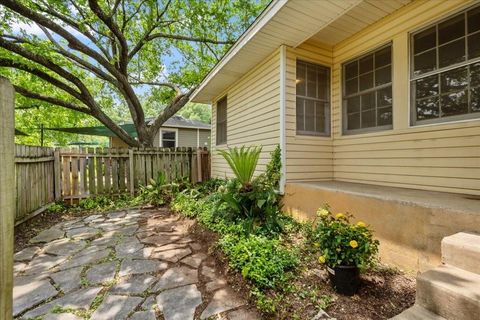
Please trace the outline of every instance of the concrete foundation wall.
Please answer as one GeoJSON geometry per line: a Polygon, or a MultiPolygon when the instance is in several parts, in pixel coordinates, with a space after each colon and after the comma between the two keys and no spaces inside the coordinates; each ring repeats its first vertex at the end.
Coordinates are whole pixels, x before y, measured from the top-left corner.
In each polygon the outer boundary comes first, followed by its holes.
{"type": "Polygon", "coordinates": [[[287,184],[284,199],[284,210],[301,221],[315,219],[315,211],[326,202],[332,207],[333,212],[349,212],[355,215],[355,221],[361,220],[371,225],[375,232],[375,236],[380,240],[380,255],[382,262],[409,271],[424,271],[440,264],[440,247],[442,238],[461,231],[467,231],[480,233],[480,200],[473,199],[466,196],[445,193],[422,191],[410,189],[371,186],[359,184],[352,184],[337,182],[316,183],[318,184],[296,183],[287,184]]]}

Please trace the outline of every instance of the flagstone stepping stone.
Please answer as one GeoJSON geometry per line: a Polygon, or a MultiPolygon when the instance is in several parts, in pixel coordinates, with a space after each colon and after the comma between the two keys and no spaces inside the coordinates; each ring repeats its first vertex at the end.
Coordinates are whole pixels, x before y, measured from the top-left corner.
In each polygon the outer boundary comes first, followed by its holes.
{"type": "Polygon", "coordinates": [[[65,234],[65,232],[57,228],[52,227],[41,232],[36,236],[30,240],[30,243],[36,243],[49,242],[56,239],[63,238],[65,234]]]}
{"type": "Polygon", "coordinates": [[[32,247],[28,247],[14,254],[14,261],[30,261],[36,254],[40,252],[40,247],[34,246],[32,247]]]}
{"type": "Polygon", "coordinates": [[[160,251],[160,252],[155,249],[151,254],[151,258],[155,259],[159,259],[171,262],[176,262],[192,253],[191,249],[189,248],[184,248],[182,249],[177,249],[164,251],[160,251]]]}
{"type": "Polygon", "coordinates": [[[152,296],[147,297],[143,303],[142,304],[142,309],[147,310],[153,310],[155,307],[157,305],[155,296],[151,295],[152,296]]]}
{"type": "Polygon", "coordinates": [[[226,286],[227,285],[227,281],[223,278],[219,278],[209,282],[206,285],[206,290],[207,292],[211,292],[226,286]]]}
{"type": "Polygon", "coordinates": [[[68,293],[81,287],[81,277],[80,277],[83,267],[79,265],[79,267],[69,269],[69,270],[62,271],[51,274],[50,277],[60,288],[64,293],[68,293]]]}
{"type": "Polygon", "coordinates": [[[107,217],[111,219],[120,218],[124,217],[126,215],[126,211],[113,211],[115,212],[111,212],[107,214],[107,217]]]}
{"type": "Polygon", "coordinates": [[[157,296],[157,302],[159,309],[163,312],[164,320],[191,320],[193,319],[196,307],[202,303],[201,293],[194,284],[164,291],[157,296]]]}
{"type": "Polygon", "coordinates": [[[84,223],[80,221],[78,222],[63,226],[62,229],[67,231],[70,230],[81,228],[85,227],[85,223],[84,223]]]}
{"type": "Polygon", "coordinates": [[[13,315],[16,316],[26,310],[44,301],[57,295],[58,291],[53,287],[47,279],[35,276],[19,276],[14,278],[13,299],[13,315]]]}
{"type": "Polygon", "coordinates": [[[86,276],[87,281],[92,284],[99,284],[114,280],[117,264],[114,260],[113,262],[108,262],[93,266],[87,271],[86,276]]]}
{"type": "Polygon", "coordinates": [[[109,255],[111,251],[108,249],[103,249],[105,250],[95,251],[90,253],[84,254],[81,252],[76,255],[69,260],[59,266],[60,270],[64,270],[79,266],[81,266],[89,264],[94,263],[105,258],[109,255]]]}
{"type": "Polygon", "coordinates": [[[138,251],[144,247],[144,245],[139,242],[137,238],[133,237],[130,237],[122,239],[121,243],[117,244],[115,247],[115,249],[117,257],[127,257],[132,254],[138,251]]]}
{"type": "Polygon", "coordinates": [[[239,310],[232,311],[228,313],[228,319],[231,320],[259,320],[261,319],[258,313],[257,312],[244,309],[237,309],[239,310]]]}
{"type": "Polygon", "coordinates": [[[15,262],[13,265],[13,269],[14,275],[16,275],[24,271],[27,266],[27,263],[23,262],[15,262]]]}
{"type": "Polygon", "coordinates": [[[153,290],[155,292],[181,286],[184,286],[189,284],[193,284],[198,282],[198,271],[187,267],[175,267],[168,270],[163,274],[159,281],[156,285],[153,290]]]}
{"type": "Polygon", "coordinates": [[[190,243],[190,247],[195,251],[198,251],[202,249],[202,245],[196,242],[192,242],[194,243],[190,243]]]}
{"type": "Polygon", "coordinates": [[[152,244],[158,246],[162,246],[171,243],[175,242],[180,239],[180,236],[176,235],[163,234],[161,235],[156,235],[141,239],[141,242],[147,244],[152,244]]]}
{"type": "Polygon", "coordinates": [[[155,252],[165,251],[175,249],[182,249],[187,247],[187,244],[177,243],[172,243],[170,244],[164,245],[160,247],[155,248],[155,252]]]}
{"type": "Polygon", "coordinates": [[[117,224],[113,224],[109,222],[103,222],[105,223],[96,224],[95,227],[99,228],[105,231],[112,231],[123,228],[125,226],[117,224]]]}
{"type": "Polygon", "coordinates": [[[203,276],[212,280],[216,279],[217,277],[215,271],[216,270],[212,268],[204,265],[203,267],[202,265],[201,273],[203,276]]]}
{"type": "Polygon", "coordinates": [[[229,310],[234,309],[246,304],[246,302],[237,295],[231,288],[225,288],[220,290],[216,291],[212,299],[200,316],[200,319],[207,319],[212,316],[229,310]]]}
{"type": "Polygon", "coordinates": [[[160,271],[168,268],[168,263],[152,260],[129,260],[127,259],[122,262],[119,274],[120,277],[133,274],[141,274],[160,271]]]}
{"type": "Polygon", "coordinates": [[[31,261],[23,271],[27,274],[36,274],[43,273],[56,266],[66,261],[67,258],[64,256],[55,256],[44,254],[40,254],[31,261]]]}
{"type": "Polygon", "coordinates": [[[137,275],[129,278],[121,279],[119,283],[111,287],[110,291],[113,293],[122,294],[141,294],[149,288],[155,282],[156,278],[152,276],[146,275],[137,275]]]}
{"type": "Polygon", "coordinates": [[[194,240],[188,237],[185,237],[177,241],[177,243],[188,244],[192,243],[193,241],[194,243],[194,240]]]}
{"type": "Polygon", "coordinates": [[[184,258],[181,262],[186,264],[194,268],[198,268],[201,265],[202,261],[206,259],[207,257],[208,256],[204,253],[198,253],[191,256],[184,258]]]}
{"type": "Polygon", "coordinates": [[[156,320],[156,315],[154,310],[151,310],[147,311],[140,311],[133,314],[129,319],[132,320],[156,320]]]}
{"type": "Polygon", "coordinates": [[[92,246],[102,246],[104,247],[113,246],[118,242],[118,238],[111,236],[113,237],[101,237],[94,240],[91,243],[92,246]]]}
{"type": "Polygon", "coordinates": [[[43,317],[43,320],[82,320],[84,319],[71,313],[61,313],[59,314],[49,314],[43,317]]]}
{"type": "Polygon", "coordinates": [[[131,236],[135,234],[135,233],[138,229],[138,224],[137,226],[135,222],[135,225],[131,225],[123,227],[119,229],[117,229],[118,233],[119,233],[126,236],[131,236]]]}
{"type": "Polygon", "coordinates": [[[101,232],[101,230],[97,228],[89,227],[81,227],[83,228],[79,228],[68,230],[67,233],[67,237],[76,239],[85,240],[90,239],[94,237],[101,232]]]}
{"type": "Polygon", "coordinates": [[[88,217],[83,220],[85,222],[90,222],[99,218],[103,218],[103,216],[101,215],[92,215],[88,217]]]}
{"type": "Polygon", "coordinates": [[[101,304],[92,315],[90,319],[93,320],[102,320],[111,319],[120,320],[127,319],[128,315],[142,302],[142,298],[136,297],[123,296],[115,295],[108,295],[101,304]]]}
{"type": "Polygon", "coordinates": [[[56,240],[49,243],[44,247],[44,252],[55,255],[64,256],[71,255],[84,248],[88,244],[82,240],[77,241],[73,241],[67,238],[61,238],[63,239],[56,240]]]}
{"type": "Polygon", "coordinates": [[[56,307],[60,307],[63,309],[81,309],[88,310],[91,304],[99,292],[101,291],[102,287],[91,287],[71,292],[57,299],[55,299],[48,303],[42,305],[26,313],[23,317],[27,319],[41,316],[50,312],[56,307]]]}

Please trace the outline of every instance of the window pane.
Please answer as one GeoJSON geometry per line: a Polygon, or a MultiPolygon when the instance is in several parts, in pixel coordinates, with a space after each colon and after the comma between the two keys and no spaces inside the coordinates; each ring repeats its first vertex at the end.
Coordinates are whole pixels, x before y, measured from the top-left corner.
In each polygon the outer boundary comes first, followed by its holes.
{"type": "Polygon", "coordinates": [[[439,24],[438,29],[439,34],[438,37],[439,43],[440,45],[453,40],[461,37],[465,35],[465,22],[464,17],[466,16],[462,13],[444,22],[439,24]]]}
{"type": "Polygon", "coordinates": [[[414,74],[417,75],[430,71],[432,71],[436,69],[436,51],[437,50],[433,49],[431,50],[414,57],[414,74]]]}
{"type": "Polygon", "coordinates": [[[362,112],[362,116],[361,123],[362,128],[376,127],[376,114],[375,109],[372,110],[370,110],[362,112]]]}
{"type": "Polygon", "coordinates": [[[306,76],[305,78],[306,69],[305,64],[298,62],[297,61],[297,65],[296,86],[296,94],[298,95],[305,96],[306,90],[306,76]]]}
{"type": "Polygon", "coordinates": [[[328,93],[329,85],[329,68],[319,67],[317,76],[318,82],[318,98],[320,99],[329,100],[329,91],[328,93]]]}
{"type": "Polygon", "coordinates": [[[477,33],[468,37],[468,59],[472,59],[475,58],[480,57],[480,33],[477,33]]]}
{"type": "Polygon", "coordinates": [[[168,148],[174,148],[175,146],[175,141],[167,140],[163,140],[162,143],[163,147],[168,148]]]}
{"type": "Polygon", "coordinates": [[[346,79],[350,79],[357,76],[358,74],[358,61],[355,61],[350,63],[345,66],[345,75],[346,79]]]}
{"type": "Polygon", "coordinates": [[[373,72],[369,72],[371,73],[368,73],[360,75],[360,91],[366,90],[372,88],[373,88],[373,72]]]}
{"type": "Polygon", "coordinates": [[[375,68],[378,68],[391,64],[391,48],[390,46],[386,48],[380,50],[375,53],[375,68]]]}
{"type": "Polygon", "coordinates": [[[307,65],[307,89],[306,96],[314,98],[318,97],[317,96],[317,77],[316,70],[315,66],[307,65]]]}
{"type": "Polygon", "coordinates": [[[377,121],[379,126],[390,125],[392,124],[392,107],[385,107],[387,108],[382,108],[378,109],[378,117],[377,121]]]}
{"type": "Polygon", "coordinates": [[[347,80],[346,83],[346,95],[349,95],[354,94],[358,92],[358,78],[354,78],[350,80],[347,80]]]}
{"type": "Polygon", "coordinates": [[[439,48],[439,64],[440,68],[452,65],[453,64],[465,61],[465,39],[464,38],[445,45],[439,48]]]}
{"type": "Polygon", "coordinates": [[[466,67],[463,68],[455,69],[445,72],[441,74],[441,92],[446,93],[452,91],[458,91],[459,89],[463,89],[467,86],[468,82],[468,76],[466,67]]]}
{"type": "Polygon", "coordinates": [[[433,98],[429,98],[417,101],[416,105],[417,107],[417,120],[423,120],[427,119],[438,118],[439,114],[438,97],[431,97],[433,98]]]}
{"type": "Polygon", "coordinates": [[[360,97],[358,96],[356,97],[354,97],[347,99],[347,111],[348,113],[359,112],[360,110],[360,97]]]}
{"type": "Polygon", "coordinates": [[[360,67],[359,65],[360,70],[360,74],[361,74],[372,71],[373,69],[373,54],[372,54],[360,59],[360,67]]]}
{"type": "Polygon", "coordinates": [[[353,114],[349,114],[347,118],[347,129],[350,130],[360,129],[360,113],[355,113],[353,114]]]}
{"type": "Polygon", "coordinates": [[[298,131],[303,131],[305,130],[304,125],[304,99],[297,97],[296,106],[296,126],[298,131]]]}
{"type": "Polygon", "coordinates": [[[311,100],[306,100],[305,103],[305,131],[315,131],[315,102],[311,100]]]}
{"type": "Polygon", "coordinates": [[[316,110],[315,121],[316,129],[315,131],[320,133],[322,132],[326,132],[325,127],[325,104],[321,102],[316,102],[315,105],[316,110]]]}
{"type": "Polygon", "coordinates": [[[474,112],[480,112],[480,88],[475,88],[471,89],[471,111],[474,112]]]}
{"type": "Polygon", "coordinates": [[[414,36],[414,54],[416,54],[427,50],[435,47],[436,43],[436,28],[435,26],[419,33],[414,36]]]}
{"type": "Polygon", "coordinates": [[[471,33],[480,30],[480,7],[478,7],[471,10],[467,13],[468,28],[468,32],[471,33]]]}
{"type": "Polygon", "coordinates": [[[468,107],[466,91],[460,91],[458,92],[450,93],[446,95],[442,95],[441,104],[442,116],[448,116],[459,115],[468,113],[468,107]]]}
{"type": "Polygon", "coordinates": [[[162,138],[164,139],[175,140],[175,132],[171,131],[162,131],[162,138]]]}
{"type": "Polygon", "coordinates": [[[390,85],[390,87],[382,89],[377,91],[377,106],[380,107],[387,106],[391,106],[392,104],[392,88],[390,85]]]}
{"type": "Polygon", "coordinates": [[[474,86],[480,86],[480,63],[476,63],[472,65],[470,65],[470,70],[471,84],[472,88],[474,86]]]}
{"type": "Polygon", "coordinates": [[[361,96],[361,109],[362,111],[370,109],[375,108],[375,92],[370,92],[372,93],[368,93],[361,96]]]}
{"type": "Polygon", "coordinates": [[[422,98],[438,94],[438,86],[439,88],[438,79],[438,75],[434,75],[432,76],[426,77],[415,81],[416,88],[415,89],[416,94],[416,98],[422,98]]]}
{"type": "Polygon", "coordinates": [[[387,66],[380,69],[377,69],[375,72],[375,85],[377,86],[391,82],[391,66],[387,66]]]}

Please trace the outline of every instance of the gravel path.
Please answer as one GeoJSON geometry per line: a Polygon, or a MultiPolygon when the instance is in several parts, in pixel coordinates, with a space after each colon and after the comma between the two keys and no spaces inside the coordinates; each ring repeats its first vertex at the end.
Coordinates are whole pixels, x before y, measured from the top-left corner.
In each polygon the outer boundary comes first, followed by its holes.
{"type": "Polygon", "coordinates": [[[227,283],[214,266],[207,254],[207,250],[188,236],[189,223],[172,215],[166,210],[149,210],[131,209],[100,214],[94,214],[58,224],[41,232],[30,240],[30,246],[15,254],[14,315],[17,319],[72,320],[86,319],[99,320],[116,319],[133,319],[144,320],[157,319],[174,320],[207,319],[213,316],[217,319],[244,320],[261,319],[256,313],[247,309],[246,303],[227,283]]]}

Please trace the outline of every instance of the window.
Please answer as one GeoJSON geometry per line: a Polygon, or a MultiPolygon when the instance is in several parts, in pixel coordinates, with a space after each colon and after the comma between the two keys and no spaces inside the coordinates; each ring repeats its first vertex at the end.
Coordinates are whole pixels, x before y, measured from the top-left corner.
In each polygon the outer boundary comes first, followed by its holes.
{"type": "Polygon", "coordinates": [[[480,7],[477,6],[415,33],[411,37],[411,83],[412,115],[411,119],[412,124],[423,124],[480,117],[480,7]]]}
{"type": "Polygon", "coordinates": [[[379,130],[392,129],[392,84],[391,45],[389,44],[373,52],[346,63],[343,66],[343,129],[345,133],[356,133],[379,130]]]}
{"type": "Polygon", "coordinates": [[[227,141],[227,99],[228,98],[224,97],[217,102],[216,123],[216,144],[218,145],[225,144],[227,141]]]}
{"type": "Polygon", "coordinates": [[[330,69],[326,67],[301,61],[297,61],[296,92],[296,132],[300,135],[329,135],[330,129],[330,94],[329,90],[330,76],[330,69]]]}
{"type": "Polygon", "coordinates": [[[161,147],[168,148],[173,148],[177,147],[177,138],[176,140],[177,135],[177,131],[175,130],[173,130],[161,129],[161,147]]]}

